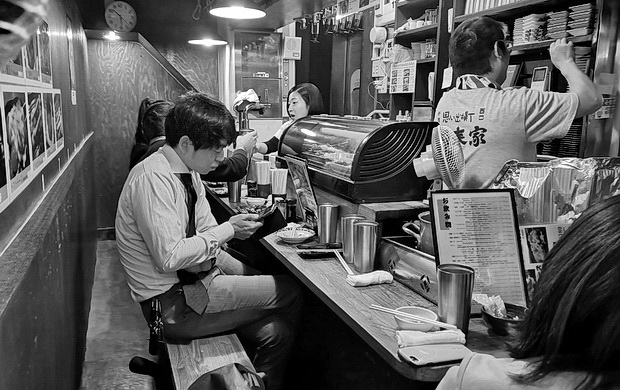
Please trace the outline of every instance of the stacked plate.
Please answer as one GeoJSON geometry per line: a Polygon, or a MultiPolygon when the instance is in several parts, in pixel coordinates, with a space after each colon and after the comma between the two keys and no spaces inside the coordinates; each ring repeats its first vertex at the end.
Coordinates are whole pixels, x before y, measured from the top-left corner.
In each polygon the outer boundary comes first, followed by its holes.
{"type": "Polygon", "coordinates": [[[547,20],[547,14],[531,14],[520,18],[516,19],[514,25],[513,38],[514,36],[514,44],[517,45],[540,41],[544,40],[546,36],[547,20]]]}
{"type": "Polygon", "coordinates": [[[413,52],[413,59],[415,60],[419,60],[425,58],[426,58],[426,43],[424,42],[412,42],[411,44],[411,48],[413,52]]]}
{"type": "Polygon", "coordinates": [[[569,18],[569,14],[568,10],[562,10],[560,11],[548,13],[547,28],[547,38],[557,40],[568,36],[567,31],[567,26],[569,18]]]}
{"type": "Polygon", "coordinates": [[[581,5],[569,7],[569,19],[567,24],[569,36],[575,37],[587,35],[591,34],[593,30],[594,18],[594,6],[590,3],[581,5]]]}

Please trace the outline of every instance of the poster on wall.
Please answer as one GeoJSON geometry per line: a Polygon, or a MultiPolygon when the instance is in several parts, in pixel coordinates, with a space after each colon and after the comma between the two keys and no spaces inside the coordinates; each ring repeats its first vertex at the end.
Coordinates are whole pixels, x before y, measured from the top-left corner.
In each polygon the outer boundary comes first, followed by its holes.
{"type": "Polygon", "coordinates": [[[70,92],[72,106],[77,104],[76,85],[75,61],[74,54],[73,41],[72,24],[71,20],[67,14],[66,19],[66,27],[67,33],[69,70],[70,86],[70,92]]]}
{"type": "Polygon", "coordinates": [[[30,133],[30,138],[32,154],[32,169],[36,170],[40,166],[43,164],[45,157],[45,145],[43,123],[42,92],[28,92],[28,117],[30,133]]]}
{"type": "Polygon", "coordinates": [[[53,94],[50,92],[44,91],[42,97],[43,95],[43,125],[45,140],[45,144],[46,156],[49,157],[53,155],[57,148],[56,144],[55,133],[56,130],[54,120],[53,94]]]}
{"type": "Polygon", "coordinates": [[[63,149],[64,144],[64,131],[63,126],[62,107],[62,103],[61,94],[60,90],[54,90],[53,95],[54,121],[56,146],[57,150],[63,149]]]}
{"type": "Polygon", "coordinates": [[[9,169],[9,193],[11,197],[16,196],[30,176],[31,168],[27,114],[27,107],[25,86],[2,86],[2,119],[3,125],[6,130],[6,136],[7,152],[5,156],[9,169]]]}
{"type": "Polygon", "coordinates": [[[7,127],[5,123],[3,111],[5,110],[0,110],[2,119],[0,127],[0,211],[4,209],[9,199],[8,186],[9,169],[8,164],[8,154],[7,131],[7,127]]]}
{"type": "Polygon", "coordinates": [[[52,83],[52,76],[51,53],[50,35],[49,28],[47,22],[43,21],[39,28],[37,33],[38,35],[40,57],[41,73],[41,80],[43,83],[51,85],[52,83]]]}
{"type": "Polygon", "coordinates": [[[38,44],[38,34],[33,34],[27,45],[25,46],[24,51],[24,65],[25,69],[26,81],[29,84],[33,84],[28,82],[30,81],[35,82],[35,86],[41,81],[40,62],[40,56],[38,44]]]}
{"type": "Polygon", "coordinates": [[[16,83],[23,84],[25,75],[24,69],[23,56],[23,49],[18,52],[17,56],[13,59],[8,61],[5,66],[0,68],[0,81],[5,82],[16,83]]]}

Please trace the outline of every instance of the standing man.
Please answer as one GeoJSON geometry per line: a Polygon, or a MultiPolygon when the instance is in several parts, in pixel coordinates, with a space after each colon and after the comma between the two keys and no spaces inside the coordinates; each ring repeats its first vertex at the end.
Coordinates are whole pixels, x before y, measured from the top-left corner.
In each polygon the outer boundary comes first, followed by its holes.
{"type": "Polygon", "coordinates": [[[541,141],[565,137],[573,120],[595,112],[602,104],[602,97],[593,83],[575,64],[572,42],[561,39],[551,44],[549,50],[552,63],[568,81],[570,92],[564,93],[542,91],[525,88],[510,88],[504,89],[500,87],[506,78],[512,43],[506,40],[506,25],[487,17],[477,17],[465,21],[457,27],[450,38],[449,57],[457,79],[455,88],[445,93],[437,104],[435,120],[441,125],[451,127],[461,142],[465,158],[464,178],[458,188],[488,188],[507,160],[536,161],[536,144],[541,141]]]}
{"type": "Polygon", "coordinates": [[[301,292],[291,279],[285,276],[258,275],[256,271],[240,262],[220,248],[232,238],[246,239],[262,225],[255,214],[236,214],[226,222],[218,225],[210,210],[200,176],[216,168],[223,157],[223,149],[233,142],[236,136],[234,118],[222,103],[203,94],[192,92],[182,96],[167,116],[165,122],[166,144],[131,170],[120,196],[116,219],[117,244],[133,299],[141,304],[144,316],[148,320],[153,298],[160,301],[166,339],[188,340],[234,330],[241,339],[250,343],[257,349],[253,362],[257,370],[266,373],[271,389],[281,389],[286,361],[294,341],[301,303],[301,292]]]}

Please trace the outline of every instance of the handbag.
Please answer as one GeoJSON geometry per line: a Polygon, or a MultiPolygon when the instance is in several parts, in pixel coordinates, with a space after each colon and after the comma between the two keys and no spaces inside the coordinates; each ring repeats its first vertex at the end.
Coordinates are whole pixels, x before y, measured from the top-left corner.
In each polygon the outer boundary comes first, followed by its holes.
{"type": "Polygon", "coordinates": [[[231,363],[204,374],[197,379],[187,390],[265,390],[266,388],[261,376],[239,363],[231,363]]]}

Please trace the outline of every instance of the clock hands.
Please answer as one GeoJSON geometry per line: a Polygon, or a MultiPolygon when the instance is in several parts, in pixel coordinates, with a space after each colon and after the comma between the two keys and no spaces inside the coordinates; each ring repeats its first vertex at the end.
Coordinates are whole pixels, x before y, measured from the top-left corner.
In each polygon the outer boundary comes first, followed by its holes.
{"type": "Polygon", "coordinates": [[[123,17],[115,10],[112,11],[117,14],[120,20],[121,25],[120,28],[123,29],[123,24],[125,21],[123,17]]]}

